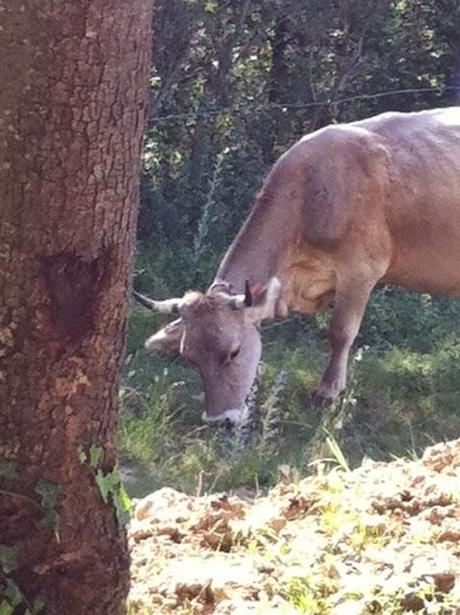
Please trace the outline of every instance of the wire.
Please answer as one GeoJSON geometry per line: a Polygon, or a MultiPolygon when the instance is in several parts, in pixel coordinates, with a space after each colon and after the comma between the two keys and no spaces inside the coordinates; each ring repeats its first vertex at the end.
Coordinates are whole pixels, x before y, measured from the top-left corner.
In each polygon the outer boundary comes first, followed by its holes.
{"type": "MultiPolygon", "coordinates": [[[[441,94],[447,91],[457,91],[459,87],[453,86],[447,86],[435,88],[431,87],[417,88],[407,88],[389,91],[385,91],[368,94],[363,94],[341,98],[336,100],[327,99],[323,101],[319,101],[301,104],[297,105],[288,103],[270,103],[257,107],[260,109],[266,109],[297,110],[334,105],[338,105],[353,102],[360,100],[366,100],[391,96],[416,93],[436,93],[441,94]]],[[[150,118],[149,122],[164,122],[179,119],[185,119],[199,117],[210,117],[217,116],[224,112],[236,114],[241,113],[247,110],[248,106],[247,103],[244,107],[234,106],[229,106],[218,109],[209,109],[207,110],[155,116],[150,118]]]]}

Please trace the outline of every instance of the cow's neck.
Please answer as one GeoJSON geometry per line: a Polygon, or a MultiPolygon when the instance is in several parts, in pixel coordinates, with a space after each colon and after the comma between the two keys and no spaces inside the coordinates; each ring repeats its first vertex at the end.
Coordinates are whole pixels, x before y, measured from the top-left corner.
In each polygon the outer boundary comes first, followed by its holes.
{"type": "Polygon", "coordinates": [[[245,280],[249,281],[251,285],[265,285],[271,277],[278,274],[283,255],[292,241],[295,227],[295,217],[291,203],[285,203],[275,196],[262,193],[258,198],[254,208],[227,252],[218,270],[214,284],[225,282],[231,285],[232,292],[240,293],[244,291],[245,280]]]}

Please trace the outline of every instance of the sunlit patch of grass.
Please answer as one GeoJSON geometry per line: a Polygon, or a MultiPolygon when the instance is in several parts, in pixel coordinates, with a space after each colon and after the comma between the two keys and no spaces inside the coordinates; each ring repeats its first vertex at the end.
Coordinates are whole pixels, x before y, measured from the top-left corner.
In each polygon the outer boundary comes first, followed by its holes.
{"type": "Polygon", "coordinates": [[[394,587],[390,590],[377,587],[372,590],[371,596],[367,597],[364,610],[362,611],[362,615],[402,615],[403,613],[412,612],[428,613],[431,615],[451,615],[455,613],[458,606],[458,596],[447,594],[438,591],[434,583],[423,579],[412,582],[409,586],[394,587]]]}
{"type": "Polygon", "coordinates": [[[293,577],[288,585],[286,589],[286,597],[289,602],[296,610],[299,613],[323,615],[327,615],[330,611],[327,598],[329,594],[333,593],[336,589],[335,582],[331,579],[320,579],[310,576],[303,577],[293,577]]]}

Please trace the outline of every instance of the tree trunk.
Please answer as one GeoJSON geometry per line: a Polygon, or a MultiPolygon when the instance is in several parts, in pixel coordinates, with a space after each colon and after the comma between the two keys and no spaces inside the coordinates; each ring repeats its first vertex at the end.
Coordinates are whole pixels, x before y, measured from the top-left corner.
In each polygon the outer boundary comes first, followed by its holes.
{"type": "Polygon", "coordinates": [[[46,614],[117,614],[123,612],[130,574],[125,535],[113,506],[118,488],[113,470],[116,456],[116,422],[118,375],[124,340],[136,219],[139,162],[145,113],[147,77],[150,61],[151,0],[23,0],[0,0],[1,27],[0,36],[1,78],[0,107],[0,599],[11,603],[14,586],[23,592],[21,608],[32,608],[34,598],[41,596],[46,614]]]}

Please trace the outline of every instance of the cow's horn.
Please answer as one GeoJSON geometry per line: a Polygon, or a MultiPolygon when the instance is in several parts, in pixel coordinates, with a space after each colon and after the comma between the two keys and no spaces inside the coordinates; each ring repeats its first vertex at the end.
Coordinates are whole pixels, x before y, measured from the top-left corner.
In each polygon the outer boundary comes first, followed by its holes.
{"type": "Polygon", "coordinates": [[[177,314],[181,306],[182,300],[177,298],[161,301],[156,301],[149,298],[133,290],[133,295],[136,300],[143,306],[150,310],[155,312],[177,314]]]}
{"type": "Polygon", "coordinates": [[[246,307],[252,307],[254,302],[253,296],[251,290],[248,279],[245,282],[245,290],[244,294],[240,294],[233,296],[231,304],[234,309],[240,309],[246,307]]]}
{"type": "Polygon", "coordinates": [[[246,280],[245,287],[245,293],[240,294],[232,296],[231,301],[231,307],[234,309],[241,309],[247,307],[251,307],[253,303],[253,299],[251,291],[249,286],[249,282],[246,280]]]}
{"type": "Polygon", "coordinates": [[[253,298],[248,279],[245,282],[245,292],[244,305],[247,307],[251,307],[253,304],[253,298]]]}

